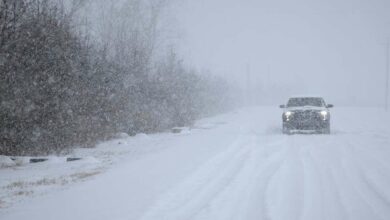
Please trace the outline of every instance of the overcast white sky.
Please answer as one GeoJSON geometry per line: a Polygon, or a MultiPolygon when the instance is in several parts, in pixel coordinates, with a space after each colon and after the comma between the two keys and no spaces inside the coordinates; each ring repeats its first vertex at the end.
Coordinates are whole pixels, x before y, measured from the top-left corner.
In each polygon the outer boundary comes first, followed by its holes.
{"type": "Polygon", "coordinates": [[[184,34],[181,44],[181,50],[188,63],[199,68],[207,68],[212,72],[240,82],[245,86],[247,64],[251,68],[251,83],[262,90],[257,91],[264,102],[273,103],[270,99],[271,93],[277,103],[283,97],[293,94],[318,94],[327,97],[330,102],[341,104],[383,105],[384,101],[385,57],[385,48],[386,38],[390,37],[390,0],[234,0],[186,0],[178,17],[179,22],[184,34]]]}

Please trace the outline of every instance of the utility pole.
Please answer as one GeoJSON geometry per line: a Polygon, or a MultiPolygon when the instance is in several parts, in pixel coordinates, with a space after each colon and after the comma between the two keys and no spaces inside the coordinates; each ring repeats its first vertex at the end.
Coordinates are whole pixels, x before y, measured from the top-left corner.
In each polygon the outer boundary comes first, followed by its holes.
{"type": "Polygon", "coordinates": [[[252,86],[251,79],[252,81],[251,76],[250,66],[249,61],[246,66],[246,99],[247,99],[246,101],[248,106],[251,106],[252,102],[252,95],[254,95],[250,93],[252,93],[251,88],[252,86]]]}
{"type": "Polygon", "coordinates": [[[386,83],[385,90],[385,110],[388,111],[389,109],[389,85],[390,65],[389,61],[390,57],[390,38],[387,38],[386,49],[386,80],[385,85],[386,83]]]}

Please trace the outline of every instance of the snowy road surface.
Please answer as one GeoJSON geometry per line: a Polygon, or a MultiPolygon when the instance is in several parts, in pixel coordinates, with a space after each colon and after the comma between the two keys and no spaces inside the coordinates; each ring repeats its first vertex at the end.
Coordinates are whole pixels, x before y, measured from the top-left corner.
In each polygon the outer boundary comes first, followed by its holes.
{"type": "MultiPolygon", "coordinates": [[[[0,219],[7,220],[51,220],[131,220],[135,219],[146,220],[287,220],[301,219],[306,220],[363,220],[390,219],[390,117],[381,110],[358,108],[334,108],[332,118],[332,135],[282,135],[280,130],[281,112],[276,108],[259,108],[248,109],[202,121],[190,132],[178,135],[170,134],[150,136],[149,145],[154,143],[157,147],[135,158],[130,154],[107,171],[88,180],[63,189],[54,191],[42,196],[35,196],[6,209],[0,209],[0,219]]],[[[138,149],[149,143],[142,142],[138,149]]]]}

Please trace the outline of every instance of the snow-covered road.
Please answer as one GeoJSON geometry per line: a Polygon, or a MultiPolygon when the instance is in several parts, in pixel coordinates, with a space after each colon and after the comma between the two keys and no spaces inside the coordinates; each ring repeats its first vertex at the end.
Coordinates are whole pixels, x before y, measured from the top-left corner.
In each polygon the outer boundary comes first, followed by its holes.
{"type": "Polygon", "coordinates": [[[141,143],[153,150],[134,158],[131,154],[123,157],[125,161],[119,162],[103,174],[97,175],[88,181],[78,183],[67,188],[32,198],[6,209],[0,210],[0,219],[9,220],[35,219],[78,220],[136,220],[241,220],[292,220],[296,219],[311,220],[363,220],[390,219],[390,117],[381,110],[357,108],[335,108],[332,117],[332,126],[333,130],[331,135],[282,135],[280,129],[281,113],[279,109],[258,107],[244,110],[210,119],[201,120],[191,132],[177,135],[169,134],[153,136],[141,143]],[[154,151],[152,145],[158,145],[154,151]]]}

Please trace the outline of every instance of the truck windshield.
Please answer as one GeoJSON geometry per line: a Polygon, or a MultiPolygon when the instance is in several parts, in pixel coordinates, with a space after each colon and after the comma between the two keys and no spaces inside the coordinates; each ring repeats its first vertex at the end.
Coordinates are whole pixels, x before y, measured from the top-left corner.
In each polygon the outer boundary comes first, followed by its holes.
{"type": "Polygon", "coordinates": [[[323,107],[324,105],[324,103],[322,99],[320,98],[290,98],[288,102],[287,107],[297,107],[308,106],[323,107]]]}

